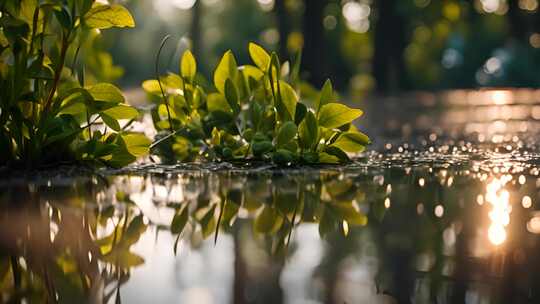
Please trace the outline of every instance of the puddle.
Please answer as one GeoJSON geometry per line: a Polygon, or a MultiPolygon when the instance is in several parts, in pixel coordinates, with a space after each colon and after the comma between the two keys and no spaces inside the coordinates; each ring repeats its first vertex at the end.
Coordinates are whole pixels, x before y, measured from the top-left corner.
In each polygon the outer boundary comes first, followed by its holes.
{"type": "Polygon", "coordinates": [[[165,165],[146,163],[119,170],[102,170],[94,174],[80,174],[72,168],[32,176],[16,175],[0,180],[0,202],[5,210],[0,216],[0,294],[2,302],[80,302],[84,300],[99,303],[447,303],[535,303],[540,301],[540,257],[540,215],[538,203],[540,184],[540,151],[537,146],[539,109],[537,91],[500,91],[479,92],[456,91],[446,93],[383,101],[369,106],[370,119],[364,128],[377,139],[372,149],[347,166],[319,166],[282,168],[260,164],[191,164],[165,165]]]}

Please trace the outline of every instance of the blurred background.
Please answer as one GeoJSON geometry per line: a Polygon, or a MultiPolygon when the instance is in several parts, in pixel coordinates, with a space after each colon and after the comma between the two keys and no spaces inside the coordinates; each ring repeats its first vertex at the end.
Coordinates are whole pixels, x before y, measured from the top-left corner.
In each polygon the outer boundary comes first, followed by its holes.
{"type": "Polygon", "coordinates": [[[292,59],[303,49],[302,75],[304,79],[319,87],[326,78],[331,78],[338,89],[355,99],[368,93],[393,94],[405,91],[427,90],[432,91],[460,88],[497,87],[539,87],[540,75],[537,71],[540,61],[540,13],[538,0],[129,0],[124,2],[133,14],[137,24],[135,29],[113,31],[104,35],[100,42],[110,52],[117,72],[123,69],[124,73],[110,73],[124,88],[137,87],[143,80],[154,77],[154,59],[161,40],[167,34],[173,35],[162,55],[162,69],[177,71],[178,56],[189,46],[198,58],[199,69],[208,77],[222,53],[231,48],[240,63],[248,63],[247,43],[254,40],[270,50],[275,50],[283,60],[292,59]]]}

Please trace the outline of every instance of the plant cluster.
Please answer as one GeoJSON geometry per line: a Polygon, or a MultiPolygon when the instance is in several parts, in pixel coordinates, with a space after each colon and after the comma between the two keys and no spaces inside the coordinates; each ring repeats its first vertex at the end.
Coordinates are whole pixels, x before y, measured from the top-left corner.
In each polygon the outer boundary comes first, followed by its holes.
{"type": "MultiPolygon", "coordinates": [[[[89,69],[91,73],[85,73],[85,66],[79,62],[80,53],[103,30],[114,27],[134,27],[134,21],[127,9],[120,5],[99,3],[94,0],[24,0],[20,1],[2,0],[0,4],[0,145],[0,166],[24,166],[30,168],[67,161],[96,163],[116,167],[124,166],[149,152],[150,142],[143,134],[130,131],[130,126],[140,115],[136,109],[126,103],[121,91],[111,83],[99,83],[94,79],[114,79],[120,72],[116,69],[89,69]]],[[[300,55],[292,66],[287,62],[281,64],[275,53],[269,54],[260,46],[251,43],[248,50],[255,65],[238,65],[231,51],[226,52],[215,70],[212,85],[197,73],[197,63],[191,52],[186,50],[181,60],[179,74],[171,73],[143,83],[143,87],[155,105],[151,113],[158,136],[154,144],[160,157],[173,161],[195,161],[203,159],[214,161],[254,160],[271,161],[277,164],[306,163],[342,163],[349,160],[347,153],[361,152],[369,142],[369,138],[353,126],[353,121],[362,115],[362,111],[337,102],[331,82],[327,81],[316,98],[301,98],[299,76],[300,55]]],[[[97,50],[95,56],[86,57],[92,66],[111,66],[110,60],[97,50]]]]}
{"type": "MultiPolygon", "coordinates": [[[[124,6],[99,3],[92,0],[52,0],[48,1],[28,0],[0,0],[0,152],[0,165],[35,167],[62,161],[91,162],[114,166],[123,166],[133,162],[137,157],[147,153],[150,142],[144,135],[129,131],[131,123],[139,117],[139,112],[131,106],[127,105],[121,91],[110,83],[87,83],[84,66],[78,60],[81,48],[100,31],[114,27],[134,27],[134,20],[124,6]]],[[[105,77],[114,78],[119,72],[114,70],[105,77]]],[[[108,60],[101,54],[96,60],[108,60]]]]}
{"type": "Polygon", "coordinates": [[[156,106],[151,112],[155,128],[163,134],[159,140],[158,151],[165,159],[192,161],[202,158],[214,161],[253,160],[271,161],[277,164],[306,163],[343,163],[349,161],[348,153],[361,152],[371,141],[351,123],[363,114],[362,110],[350,108],[336,101],[336,95],[329,80],[325,84],[315,100],[301,99],[298,78],[300,55],[292,66],[288,62],[281,64],[275,53],[270,54],[257,44],[249,43],[249,53],[254,65],[239,66],[232,52],[227,50],[216,67],[213,77],[213,88],[197,71],[196,59],[189,50],[184,53],[180,61],[179,74],[171,73],[152,80],[145,81],[142,86],[156,106]]]}

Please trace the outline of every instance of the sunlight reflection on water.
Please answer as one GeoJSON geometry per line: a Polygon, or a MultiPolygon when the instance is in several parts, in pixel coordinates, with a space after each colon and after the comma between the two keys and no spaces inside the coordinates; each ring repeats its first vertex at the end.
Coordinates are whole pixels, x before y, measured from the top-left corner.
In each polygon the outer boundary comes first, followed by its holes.
{"type": "Polygon", "coordinates": [[[509,203],[509,192],[502,187],[512,178],[505,175],[499,179],[495,179],[487,184],[485,198],[487,202],[491,204],[491,210],[489,213],[489,217],[491,221],[488,231],[489,240],[495,245],[501,245],[506,239],[506,232],[505,228],[510,222],[511,207],[509,203]]]}

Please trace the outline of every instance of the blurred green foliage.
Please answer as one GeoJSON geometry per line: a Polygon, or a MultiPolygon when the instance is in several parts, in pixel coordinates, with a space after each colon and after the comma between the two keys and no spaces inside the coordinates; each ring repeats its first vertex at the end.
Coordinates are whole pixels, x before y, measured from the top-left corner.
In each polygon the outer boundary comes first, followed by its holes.
{"type": "Polygon", "coordinates": [[[110,48],[129,73],[123,84],[136,85],[151,72],[151,58],[159,38],[170,32],[181,33],[176,38],[186,37],[174,49],[168,50],[171,70],[184,49],[190,48],[200,60],[200,71],[208,76],[222,53],[229,49],[233,50],[240,61],[246,61],[249,55],[241,46],[250,41],[257,41],[267,49],[276,50],[282,59],[291,59],[303,46],[304,62],[301,73],[303,78],[320,87],[326,78],[332,78],[337,90],[348,90],[355,99],[374,89],[384,94],[403,90],[465,88],[481,86],[539,86],[540,78],[534,68],[540,61],[540,20],[537,0],[446,0],[442,1],[424,0],[390,1],[338,0],[307,1],[299,0],[213,0],[143,1],[133,0],[128,3],[134,10],[137,18],[144,24],[137,33],[128,33],[110,48]]]}

